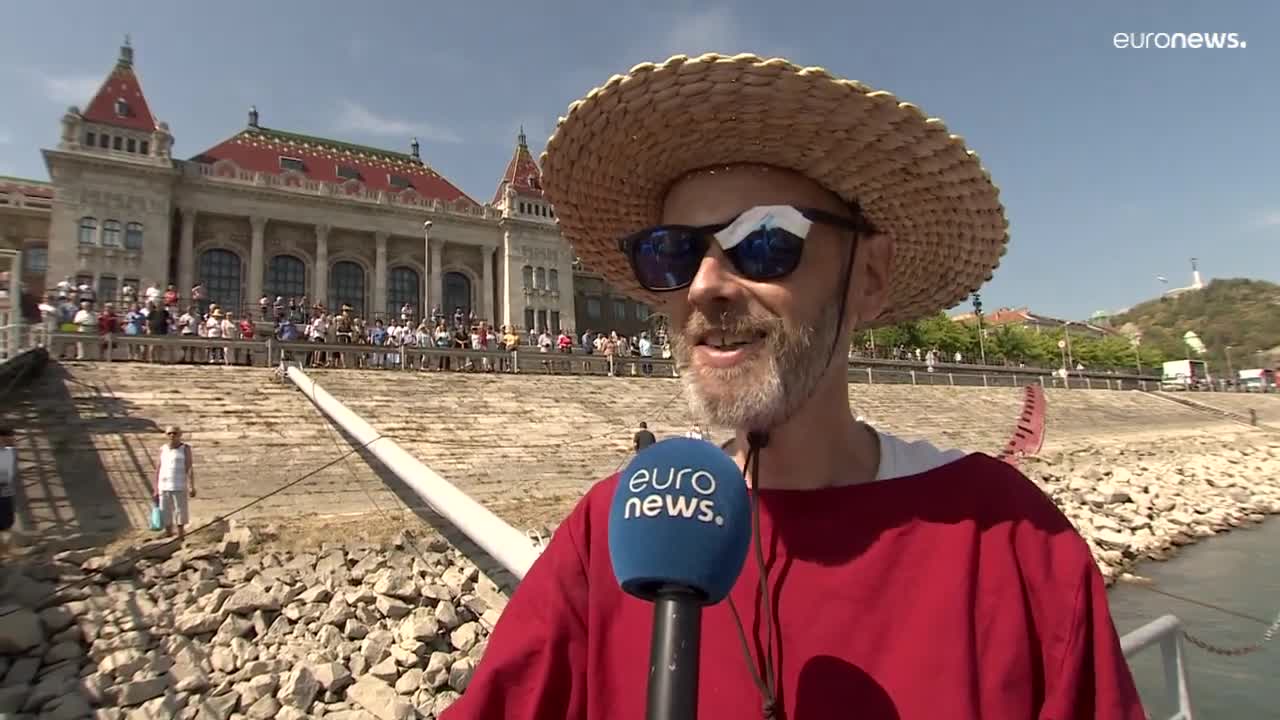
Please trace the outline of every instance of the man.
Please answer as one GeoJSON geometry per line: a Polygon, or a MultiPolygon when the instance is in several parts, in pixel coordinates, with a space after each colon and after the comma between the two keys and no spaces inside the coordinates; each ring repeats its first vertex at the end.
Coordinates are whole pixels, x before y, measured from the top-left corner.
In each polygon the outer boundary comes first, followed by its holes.
{"type": "Polygon", "coordinates": [[[191,446],[182,441],[182,429],[171,424],[165,431],[167,441],[160,451],[160,459],[157,471],[154,501],[160,506],[166,535],[172,536],[176,533],[179,542],[185,538],[185,526],[189,520],[188,497],[196,497],[191,446]]]}
{"type": "Polygon", "coordinates": [[[634,450],[638,452],[656,443],[656,439],[653,433],[647,429],[647,422],[641,421],[639,424],[639,428],[634,437],[634,450]]]}
{"type": "Polygon", "coordinates": [[[690,430],[685,433],[685,437],[692,439],[705,440],[706,436],[702,428],[700,423],[694,423],[690,430]]]}
{"type": "MultiPolygon", "coordinates": [[[[846,349],[855,330],[919,317],[959,303],[991,276],[1008,240],[997,189],[959,137],[894,96],[777,59],[707,55],[642,65],[571,106],[543,155],[544,188],[577,255],[611,285],[663,311],[670,320],[671,344],[692,409],[704,422],[737,430],[725,450],[750,472],[755,546],[729,598],[703,611],[698,711],[706,718],[1091,718],[1138,720],[1144,715],[1108,611],[1104,585],[1085,542],[1046,496],[1017,470],[988,456],[905,442],[857,422],[848,400],[846,349]]],[[[466,693],[443,718],[640,718],[644,712],[653,607],[619,590],[608,553],[608,515],[617,475],[595,485],[561,525],[506,607],[466,693]]]]}

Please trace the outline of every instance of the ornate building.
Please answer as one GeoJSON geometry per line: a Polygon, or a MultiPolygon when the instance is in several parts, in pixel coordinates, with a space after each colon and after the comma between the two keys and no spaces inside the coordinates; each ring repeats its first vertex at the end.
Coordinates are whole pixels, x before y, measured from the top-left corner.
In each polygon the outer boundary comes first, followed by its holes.
{"type": "Polygon", "coordinates": [[[83,111],[73,106],[63,117],[59,144],[43,151],[52,183],[0,178],[0,246],[23,250],[24,279],[33,290],[69,278],[94,286],[102,299],[116,296],[123,285],[174,284],[184,296],[197,281],[205,287],[210,300],[230,308],[255,307],[260,296],[310,297],[332,308],[346,303],[367,316],[398,314],[402,304],[475,314],[478,318],[521,328],[574,329],[573,252],[558,234],[553,211],[541,192],[540,173],[521,131],[512,158],[490,204],[479,204],[424,162],[416,139],[406,154],[264,127],[255,108],[241,131],[186,161],[172,158],[173,136],[167,124],[155,120],[134,68],[133,49],[126,43],[115,66],[83,111]]]}

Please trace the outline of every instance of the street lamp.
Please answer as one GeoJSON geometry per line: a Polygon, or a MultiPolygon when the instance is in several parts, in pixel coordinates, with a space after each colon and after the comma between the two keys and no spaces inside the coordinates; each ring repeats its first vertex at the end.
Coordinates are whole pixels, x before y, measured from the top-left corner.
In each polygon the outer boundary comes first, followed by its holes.
{"type": "Polygon", "coordinates": [[[975,316],[977,320],[978,336],[980,351],[981,365],[986,365],[984,333],[981,296],[978,292],[974,292],[972,296],[973,305],[975,316]]]}
{"type": "Polygon", "coordinates": [[[430,317],[433,323],[436,319],[433,314],[434,308],[431,297],[432,291],[430,259],[431,257],[430,230],[433,224],[430,219],[423,222],[424,248],[423,278],[424,284],[422,318],[430,317]]]}

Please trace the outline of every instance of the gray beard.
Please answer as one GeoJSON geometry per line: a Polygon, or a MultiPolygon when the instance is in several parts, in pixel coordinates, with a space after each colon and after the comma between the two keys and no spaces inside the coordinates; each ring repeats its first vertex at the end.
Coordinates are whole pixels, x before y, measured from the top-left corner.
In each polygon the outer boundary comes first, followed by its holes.
{"type": "Polygon", "coordinates": [[[711,426],[744,431],[767,431],[781,425],[793,417],[813,395],[824,376],[831,358],[829,354],[838,333],[838,306],[826,303],[813,321],[789,327],[779,318],[750,315],[723,318],[715,324],[696,311],[672,337],[672,352],[693,417],[711,426]],[[692,366],[692,353],[697,339],[711,329],[722,329],[728,333],[765,332],[764,346],[737,367],[725,369],[692,366]]]}

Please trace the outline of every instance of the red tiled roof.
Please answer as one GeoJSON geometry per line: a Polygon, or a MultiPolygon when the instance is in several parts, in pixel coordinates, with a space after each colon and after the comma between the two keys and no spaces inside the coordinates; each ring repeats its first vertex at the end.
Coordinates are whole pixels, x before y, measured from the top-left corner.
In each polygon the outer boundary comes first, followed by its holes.
{"type": "Polygon", "coordinates": [[[127,44],[121,48],[121,55],[116,64],[82,114],[85,120],[106,125],[149,132],[156,128],[156,122],[150,111],[132,62],[132,48],[127,44]],[[117,100],[124,100],[123,115],[117,112],[117,100]]]}
{"type": "Polygon", "coordinates": [[[227,159],[245,171],[281,175],[287,171],[281,164],[281,157],[302,161],[302,174],[314,181],[342,184],[353,178],[338,175],[340,166],[354,170],[358,181],[371,191],[403,192],[407,186],[391,184],[392,175],[407,180],[411,188],[424,198],[453,202],[460,200],[478,205],[460,189],[414,156],[375,148],[255,126],[251,126],[190,160],[208,165],[227,159]]]}
{"type": "Polygon", "coordinates": [[[7,193],[16,192],[28,197],[35,197],[53,200],[54,190],[52,184],[41,181],[21,178],[0,177],[0,192],[7,193]]]}
{"type": "Polygon", "coordinates": [[[542,184],[540,170],[528,148],[523,128],[521,128],[515,152],[497,188],[493,201],[495,205],[501,202],[505,196],[508,187],[513,187],[520,195],[542,197],[542,184]]]}

